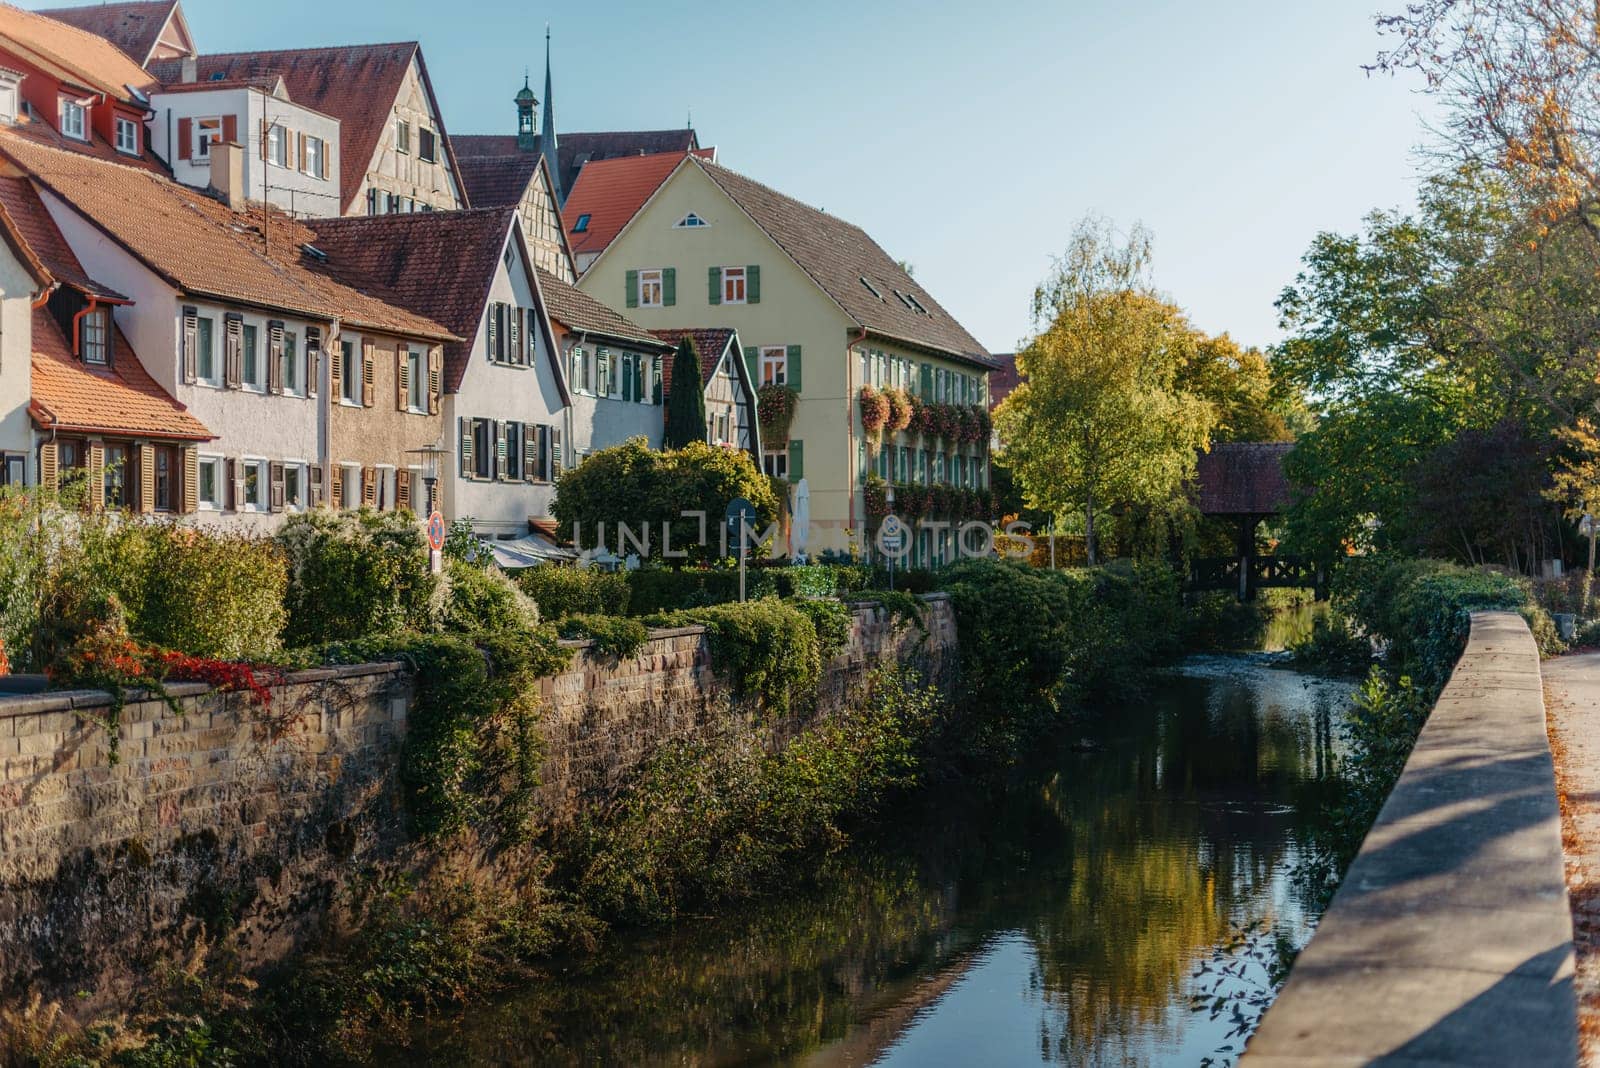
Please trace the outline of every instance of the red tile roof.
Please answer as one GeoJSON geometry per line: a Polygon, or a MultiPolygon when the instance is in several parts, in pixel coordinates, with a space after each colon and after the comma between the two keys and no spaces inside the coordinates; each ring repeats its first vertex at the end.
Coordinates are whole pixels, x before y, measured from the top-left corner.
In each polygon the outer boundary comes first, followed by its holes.
{"type": "Polygon", "coordinates": [[[143,90],[153,87],[155,79],[121,49],[104,38],[63,22],[7,4],[0,4],[0,47],[13,48],[20,57],[65,80],[107,93],[122,101],[133,101],[129,86],[143,90]]]}
{"type": "MultiPolygon", "coordinates": [[[[693,342],[700,363],[701,377],[700,388],[704,389],[708,385],[730,344],[736,337],[736,332],[729,328],[673,328],[651,330],[652,334],[675,348],[686,337],[693,342]]],[[[664,398],[670,396],[675,359],[668,359],[666,372],[663,376],[664,398]]]]}
{"type": "Polygon", "coordinates": [[[587,164],[579,174],[575,186],[570,189],[563,210],[563,223],[575,254],[602,252],[682,161],[687,153],[675,152],[603,160],[587,164]],[[585,228],[577,231],[576,224],[585,216],[589,216],[585,228]]]}
{"type": "MultiPolygon", "coordinates": [[[[693,128],[648,131],[558,132],[557,165],[562,192],[569,194],[573,190],[582,168],[593,161],[673,152],[681,153],[700,148],[693,128]]],[[[463,135],[455,139],[455,149],[460,157],[504,157],[521,155],[538,156],[542,150],[542,135],[536,136],[531,151],[522,153],[516,135],[463,135]]]]}
{"type": "Polygon", "coordinates": [[[990,408],[992,412],[1020,384],[1021,378],[1014,353],[992,354],[995,365],[988,378],[990,408]]]}
{"type": "MultiPolygon", "coordinates": [[[[391,43],[197,56],[197,80],[248,80],[280,74],[293,101],[341,120],[341,192],[345,212],[352,209],[381,139],[391,120],[393,106],[412,62],[417,62],[424,88],[440,124],[438,132],[451,169],[455,170],[454,151],[444,126],[417,42],[391,43]]],[[[182,64],[178,59],[152,64],[152,72],[166,83],[180,83],[182,64]]]]}
{"type": "Polygon", "coordinates": [[[648,351],[667,352],[671,346],[648,331],[592,297],[540,268],[538,276],[550,319],[570,332],[597,336],[642,347],[648,351]]]}
{"type": "Polygon", "coordinates": [[[78,288],[83,292],[116,300],[127,299],[119,293],[90,279],[40,202],[28,179],[21,177],[0,177],[0,208],[12,223],[19,238],[52,281],[78,288]]]}
{"type": "Polygon", "coordinates": [[[1230,443],[1213,445],[1210,450],[1199,457],[1196,476],[1199,510],[1206,515],[1272,515],[1281,512],[1292,500],[1291,490],[1283,468],[1283,461],[1294,447],[1293,443],[1230,443]]]}
{"type": "Polygon", "coordinates": [[[440,323],[463,340],[446,344],[446,390],[458,391],[470,359],[471,339],[475,339],[506,242],[518,219],[514,207],[456,212],[392,214],[370,217],[308,220],[306,225],[315,231],[315,246],[328,256],[326,268],[332,276],[357,289],[376,284],[409,309],[440,323]]]}
{"type": "Polygon", "coordinates": [[[349,287],[320,271],[314,258],[302,250],[315,236],[304,224],[258,207],[247,213],[237,213],[198,192],[151,172],[45,147],[11,130],[0,129],[0,153],[11,159],[39,185],[64,200],[100,230],[177,289],[190,294],[316,318],[338,318],[356,328],[444,342],[458,340],[449,330],[428,318],[404,309],[389,295],[349,287]]]}
{"type": "Polygon", "coordinates": [[[134,2],[116,2],[41,10],[36,13],[68,24],[107,40],[139,64],[147,63],[179,0],[134,0],[134,2]]]}

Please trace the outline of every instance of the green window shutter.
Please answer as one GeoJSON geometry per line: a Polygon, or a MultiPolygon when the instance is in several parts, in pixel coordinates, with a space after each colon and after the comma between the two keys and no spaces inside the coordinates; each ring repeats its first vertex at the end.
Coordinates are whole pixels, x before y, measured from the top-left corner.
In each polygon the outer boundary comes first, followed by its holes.
{"type": "Polygon", "coordinates": [[[798,345],[789,345],[787,349],[787,385],[798,393],[802,390],[802,347],[798,345]]]}
{"type": "Polygon", "coordinates": [[[745,360],[752,390],[760,389],[760,364],[759,349],[754,346],[747,346],[744,350],[745,360]]]}
{"type": "Polygon", "coordinates": [[[675,268],[665,268],[663,272],[663,306],[674,306],[676,301],[676,276],[675,268]]]}
{"type": "Polygon", "coordinates": [[[788,481],[796,482],[805,477],[804,468],[804,451],[803,442],[798,440],[790,440],[789,447],[788,481]]]}
{"type": "Polygon", "coordinates": [[[628,270],[625,276],[625,304],[627,308],[638,308],[638,270],[628,270]]]}
{"type": "Polygon", "coordinates": [[[722,282],[721,267],[710,267],[708,273],[708,299],[710,304],[714,306],[721,304],[721,286],[722,282]]]}
{"type": "Polygon", "coordinates": [[[760,270],[759,265],[749,265],[747,269],[747,304],[759,304],[761,297],[760,270]]]}

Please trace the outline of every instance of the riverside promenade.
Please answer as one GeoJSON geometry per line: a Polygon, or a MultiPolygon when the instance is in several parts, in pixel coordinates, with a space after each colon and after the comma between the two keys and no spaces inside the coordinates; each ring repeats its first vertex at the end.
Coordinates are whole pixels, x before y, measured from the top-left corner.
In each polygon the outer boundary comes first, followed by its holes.
{"type": "Polygon", "coordinates": [[[1468,646],[1416,743],[1413,753],[1321,923],[1240,1061],[1245,1068],[1377,1065],[1571,1066],[1579,1061],[1573,930],[1565,881],[1561,816],[1547,730],[1538,650],[1524,621],[1512,612],[1475,613],[1468,646]]]}

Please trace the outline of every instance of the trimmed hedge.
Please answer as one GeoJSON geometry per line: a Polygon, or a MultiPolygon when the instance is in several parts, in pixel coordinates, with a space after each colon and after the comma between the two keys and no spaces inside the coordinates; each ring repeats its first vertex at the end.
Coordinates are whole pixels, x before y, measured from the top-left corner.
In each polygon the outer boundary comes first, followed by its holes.
{"type": "Polygon", "coordinates": [[[537,605],[544,619],[557,620],[570,615],[624,615],[628,611],[631,593],[628,579],[624,574],[603,572],[596,569],[581,569],[547,565],[523,570],[516,577],[517,584],[537,605]]]}

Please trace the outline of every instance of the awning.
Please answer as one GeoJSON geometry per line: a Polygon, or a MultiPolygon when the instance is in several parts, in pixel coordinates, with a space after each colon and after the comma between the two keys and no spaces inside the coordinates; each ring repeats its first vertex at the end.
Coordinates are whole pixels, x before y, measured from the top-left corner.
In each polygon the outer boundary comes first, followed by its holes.
{"type": "Polygon", "coordinates": [[[512,540],[485,540],[481,542],[492,551],[495,563],[504,570],[519,570],[551,563],[569,563],[578,560],[578,553],[574,550],[559,546],[553,541],[535,533],[512,540]]]}

